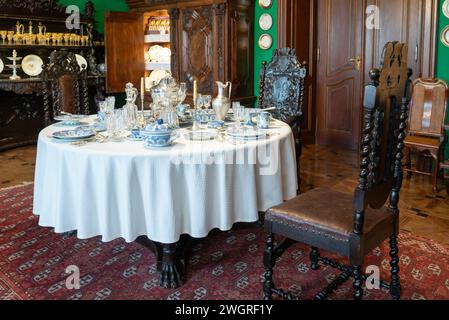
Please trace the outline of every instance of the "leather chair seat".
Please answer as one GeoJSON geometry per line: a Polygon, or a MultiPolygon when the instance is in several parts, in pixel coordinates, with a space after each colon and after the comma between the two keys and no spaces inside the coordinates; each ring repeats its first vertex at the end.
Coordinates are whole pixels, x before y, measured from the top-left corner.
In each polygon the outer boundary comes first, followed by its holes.
{"type": "Polygon", "coordinates": [[[407,147],[428,148],[434,149],[438,149],[442,143],[439,138],[435,138],[423,136],[407,136],[404,142],[407,147]]]}
{"type": "MultiPolygon", "coordinates": [[[[300,229],[303,238],[296,241],[303,241],[313,246],[314,245],[314,239],[319,239],[328,238],[346,243],[350,241],[350,237],[354,229],[354,219],[353,196],[349,194],[343,193],[329,189],[318,188],[300,195],[293,199],[268,210],[265,219],[270,222],[274,229],[278,227],[283,228],[300,229]]],[[[393,222],[393,216],[389,208],[383,207],[382,209],[376,210],[369,208],[365,211],[365,219],[363,235],[367,240],[367,249],[371,249],[379,244],[377,240],[381,241],[392,232],[393,222]]],[[[322,241],[321,245],[333,244],[335,242],[327,240],[328,241],[322,241]]],[[[329,247],[328,249],[338,250],[343,248],[339,245],[335,247],[329,247]]]]}

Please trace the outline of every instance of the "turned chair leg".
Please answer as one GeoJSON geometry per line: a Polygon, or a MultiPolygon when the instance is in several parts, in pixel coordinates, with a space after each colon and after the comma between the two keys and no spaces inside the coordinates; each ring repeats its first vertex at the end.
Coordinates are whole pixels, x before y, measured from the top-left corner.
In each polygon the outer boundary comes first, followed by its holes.
{"type": "Polygon", "coordinates": [[[390,255],[391,259],[390,263],[391,269],[391,274],[390,293],[394,301],[395,300],[399,300],[400,298],[401,290],[399,272],[400,270],[399,265],[398,250],[398,246],[397,235],[396,237],[395,235],[390,237],[390,255]]]}
{"type": "Polygon", "coordinates": [[[272,296],[273,280],[273,269],[275,261],[273,254],[274,244],[274,239],[273,234],[269,233],[267,237],[266,244],[266,248],[264,252],[264,264],[265,270],[263,288],[264,296],[264,300],[271,300],[272,296]]]}
{"type": "Polygon", "coordinates": [[[313,246],[310,254],[311,264],[311,269],[317,271],[315,270],[319,270],[318,269],[319,253],[318,248],[314,247],[313,246]]]}
{"type": "Polygon", "coordinates": [[[432,153],[432,157],[434,160],[434,165],[432,178],[433,188],[433,192],[436,193],[438,192],[438,175],[440,168],[439,156],[437,152],[437,154],[432,153]]]}
{"type": "Polygon", "coordinates": [[[353,282],[354,294],[354,300],[361,300],[363,297],[363,284],[362,267],[359,265],[353,267],[354,283],[353,282]]]}

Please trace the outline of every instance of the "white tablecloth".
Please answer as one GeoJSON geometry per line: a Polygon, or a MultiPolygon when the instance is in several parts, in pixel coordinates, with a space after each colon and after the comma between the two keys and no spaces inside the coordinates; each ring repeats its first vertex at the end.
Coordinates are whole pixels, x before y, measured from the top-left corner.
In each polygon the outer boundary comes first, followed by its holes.
{"type": "Polygon", "coordinates": [[[145,149],[142,142],[116,142],[100,143],[94,142],[79,146],[57,142],[49,136],[62,127],[48,126],[39,134],[35,177],[34,204],[33,212],[40,216],[39,225],[54,228],[57,233],[77,230],[77,237],[83,239],[101,235],[104,242],[121,237],[130,243],[143,234],[154,241],[170,244],[178,241],[181,234],[188,234],[196,238],[203,238],[213,229],[230,230],[236,222],[254,222],[258,220],[258,213],[292,198],[296,195],[297,185],[294,139],[290,127],[280,122],[274,122],[276,128],[269,131],[276,134],[269,138],[237,145],[224,141],[195,142],[179,138],[172,147],[155,150],[145,149]]]}

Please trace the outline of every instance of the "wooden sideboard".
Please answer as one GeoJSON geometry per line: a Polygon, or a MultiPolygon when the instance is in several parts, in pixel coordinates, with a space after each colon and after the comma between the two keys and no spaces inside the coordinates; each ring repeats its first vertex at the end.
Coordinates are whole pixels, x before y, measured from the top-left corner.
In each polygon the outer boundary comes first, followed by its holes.
{"type": "Polygon", "coordinates": [[[78,29],[66,30],[66,20],[68,16],[65,11],[65,7],[59,6],[56,0],[41,0],[37,1],[21,0],[0,0],[0,30],[14,31],[17,22],[24,25],[25,34],[31,33],[37,34],[38,25],[45,25],[47,33],[73,33],[89,36],[88,43],[78,44],[65,44],[55,45],[51,43],[42,44],[34,43],[26,44],[11,42],[7,40],[0,39],[0,57],[5,65],[4,70],[0,74],[0,151],[33,143],[37,140],[38,133],[45,125],[42,94],[43,89],[41,75],[31,77],[23,72],[20,67],[17,72],[21,79],[10,80],[13,71],[5,66],[12,62],[8,60],[14,49],[22,59],[30,54],[37,55],[46,63],[52,51],[64,48],[74,52],[86,58],[88,66],[88,76],[90,108],[96,113],[96,101],[104,99],[104,88],[105,77],[97,71],[97,63],[103,62],[104,52],[104,46],[98,42],[93,29],[94,23],[94,7],[91,1],[86,3],[85,14],[80,16],[80,25],[78,29]]]}
{"type": "Polygon", "coordinates": [[[131,82],[140,89],[140,78],[146,73],[144,54],[145,50],[144,33],[146,18],[154,12],[166,11],[170,18],[171,74],[181,82],[186,82],[189,94],[187,98],[187,103],[192,101],[193,81],[197,80],[199,93],[216,95],[217,91],[215,81],[231,81],[233,85],[233,100],[239,100],[243,103],[250,104],[254,101],[253,88],[254,59],[253,55],[254,39],[254,0],[152,1],[138,0],[127,1],[130,8],[130,13],[107,13],[105,19],[106,83],[107,92],[121,92],[127,82],[131,82]]]}

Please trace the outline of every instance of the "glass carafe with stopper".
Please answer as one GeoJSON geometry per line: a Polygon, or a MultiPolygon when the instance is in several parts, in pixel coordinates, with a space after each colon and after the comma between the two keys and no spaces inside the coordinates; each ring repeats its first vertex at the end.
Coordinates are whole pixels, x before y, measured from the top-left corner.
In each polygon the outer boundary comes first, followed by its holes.
{"type": "Polygon", "coordinates": [[[179,85],[173,77],[167,76],[161,80],[159,84],[152,89],[153,102],[158,104],[157,108],[159,112],[159,118],[162,119],[165,124],[172,128],[176,128],[179,127],[179,120],[176,107],[179,103],[180,97],[179,93],[180,89],[179,85]],[[156,101],[153,100],[156,98],[156,101]]]}
{"type": "Polygon", "coordinates": [[[137,106],[135,102],[137,98],[138,94],[138,90],[134,87],[132,83],[127,83],[129,84],[126,84],[125,92],[126,96],[126,103],[123,108],[124,116],[125,123],[128,130],[130,130],[134,129],[137,125],[138,114],[138,110],[137,106]]]}

